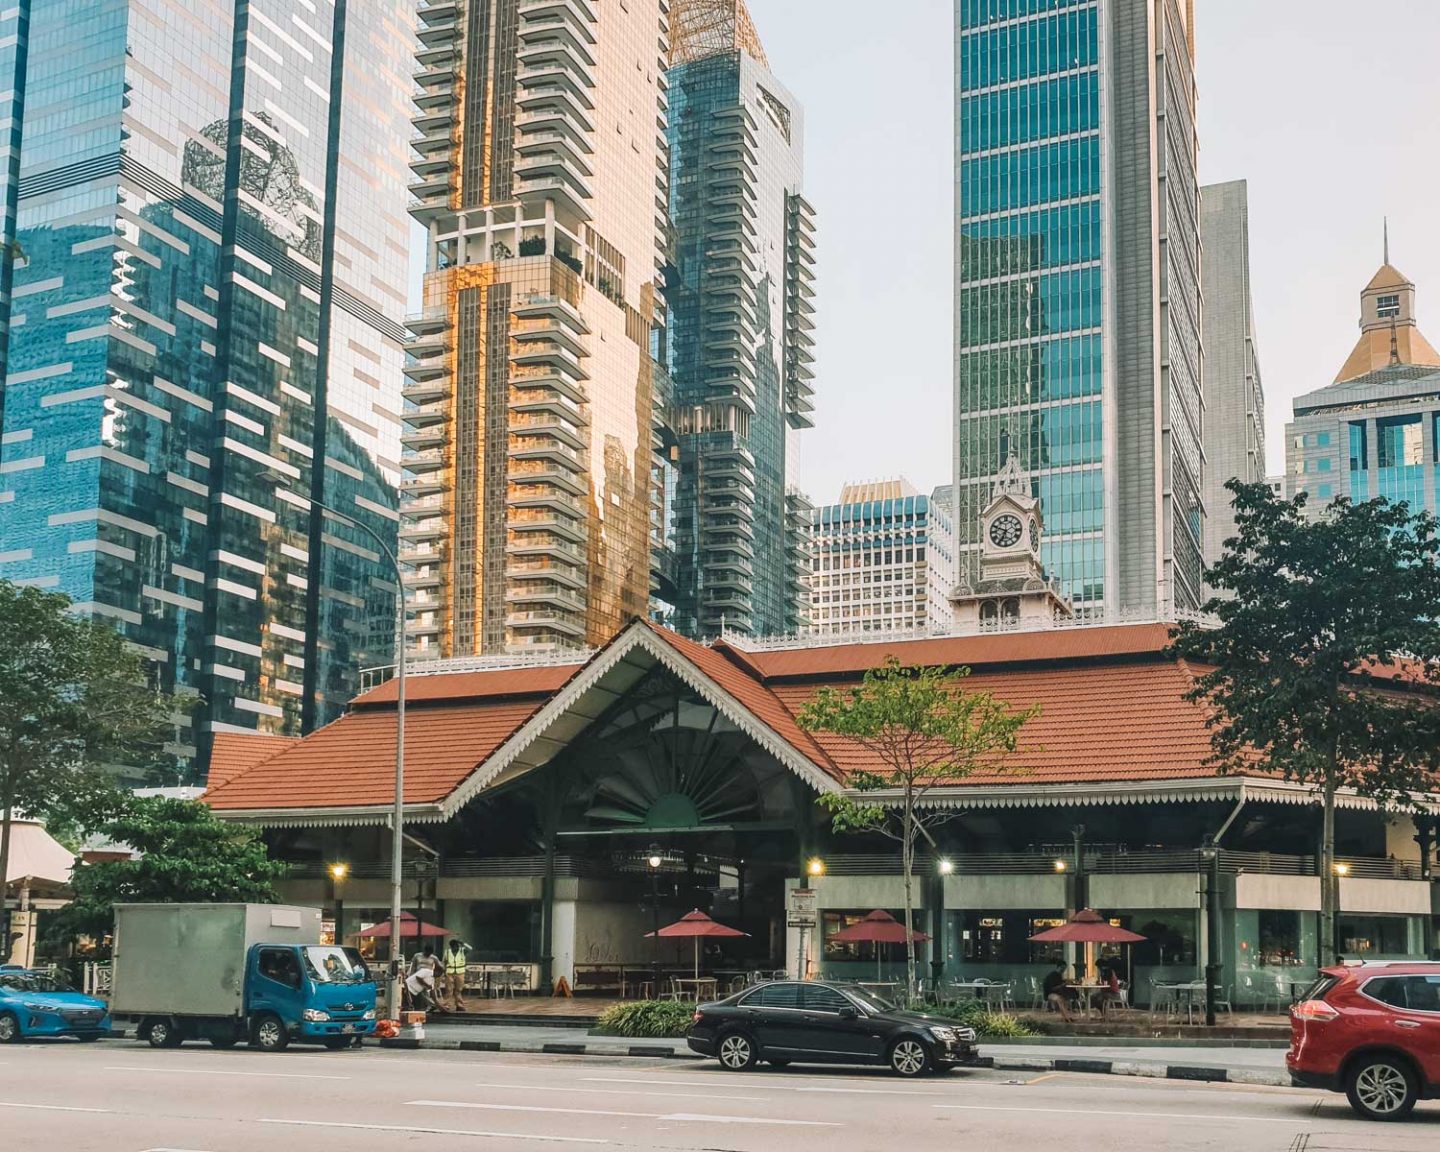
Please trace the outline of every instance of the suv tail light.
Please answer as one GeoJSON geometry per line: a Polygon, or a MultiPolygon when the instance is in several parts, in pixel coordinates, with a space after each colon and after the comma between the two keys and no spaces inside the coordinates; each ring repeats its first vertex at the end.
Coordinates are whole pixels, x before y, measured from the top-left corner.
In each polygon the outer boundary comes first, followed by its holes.
{"type": "Polygon", "coordinates": [[[1292,1006],[1291,1015],[1297,1019],[1319,1022],[1325,1022],[1337,1019],[1340,1014],[1338,1010],[1321,999],[1309,999],[1292,1006]]]}

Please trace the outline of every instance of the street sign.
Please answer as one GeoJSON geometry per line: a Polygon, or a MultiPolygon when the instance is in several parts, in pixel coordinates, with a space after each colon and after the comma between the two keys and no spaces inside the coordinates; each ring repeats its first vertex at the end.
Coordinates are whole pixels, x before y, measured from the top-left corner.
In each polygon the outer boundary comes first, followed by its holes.
{"type": "Polygon", "coordinates": [[[814,928],[817,923],[817,891],[810,888],[791,889],[787,894],[787,926],[798,928],[814,928]]]}

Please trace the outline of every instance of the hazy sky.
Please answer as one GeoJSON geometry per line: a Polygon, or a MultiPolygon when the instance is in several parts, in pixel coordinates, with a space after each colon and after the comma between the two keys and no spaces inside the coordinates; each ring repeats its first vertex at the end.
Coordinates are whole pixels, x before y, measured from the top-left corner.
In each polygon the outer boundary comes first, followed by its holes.
{"type": "MultiPolygon", "coordinates": [[[[1283,468],[1283,427],[1293,396],[1329,383],[1356,340],[1360,290],[1381,261],[1381,216],[1389,213],[1392,262],[1418,284],[1421,328],[1440,341],[1440,129],[1439,3],[1434,0],[1390,0],[1379,7],[1348,0],[1197,0],[1201,181],[1240,179],[1249,180],[1252,283],[1261,369],[1267,398],[1269,470],[1283,468]]],[[[806,189],[819,221],[817,427],[803,435],[801,483],[816,501],[834,500],[843,481],[903,473],[925,490],[951,478],[953,0],[748,0],[774,73],[806,105],[806,189]]]]}

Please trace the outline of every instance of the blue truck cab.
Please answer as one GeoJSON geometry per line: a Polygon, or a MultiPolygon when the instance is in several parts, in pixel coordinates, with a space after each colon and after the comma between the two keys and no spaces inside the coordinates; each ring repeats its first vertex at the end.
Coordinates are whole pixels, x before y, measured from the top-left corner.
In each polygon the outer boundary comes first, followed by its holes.
{"type": "Polygon", "coordinates": [[[252,945],[247,956],[244,987],[245,1015],[250,1040],[264,1050],[282,1050],[291,1040],[323,1043],[331,1047],[343,1047],[375,1031],[377,987],[362,957],[352,948],[327,945],[272,945],[264,943],[252,945]]]}

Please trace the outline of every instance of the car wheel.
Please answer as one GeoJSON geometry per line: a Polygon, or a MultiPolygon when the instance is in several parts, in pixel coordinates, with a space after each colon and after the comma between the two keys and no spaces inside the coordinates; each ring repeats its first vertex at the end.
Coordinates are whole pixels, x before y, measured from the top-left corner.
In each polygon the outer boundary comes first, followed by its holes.
{"type": "Polygon", "coordinates": [[[263,1051],[272,1052],[282,1051],[288,1046],[289,1038],[282,1021],[274,1014],[264,1014],[256,1021],[253,1031],[253,1043],[263,1051]]]}
{"type": "Polygon", "coordinates": [[[1418,1091],[1413,1074],[1406,1065],[1394,1057],[1380,1055],[1364,1058],[1355,1064],[1347,1077],[1346,1093],[1352,1107],[1360,1115],[1368,1119],[1382,1121],[1398,1120],[1409,1114],[1418,1099],[1418,1091]]]}
{"type": "Polygon", "coordinates": [[[21,1033],[17,1017],[10,1013],[2,1013],[0,1017],[0,1044],[15,1043],[21,1039],[21,1033]]]}
{"type": "Polygon", "coordinates": [[[750,1070],[756,1062],[757,1058],[754,1041],[744,1032],[730,1032],[721,1036],[717,1051],[717,1056],[721,1066],[727,1070],[737,1072],[750,1070]]]}
{"type": "Polygon", "coordinates": [[[155,1020],[150,1024],[146,1037],[151,1047],[156,1048],[174,1048],[180,1046],[183,1038],[177,1029],[167,1020],[155,1020]]]}
{"type": "Polygon", "coordinates": [[[923,1042],[913,1037],[902,1037],[891,1046],[889,1057],[890,1066],[898,1074],[905,1077],[913,1077],[921,1075],[927,1071],[931,1064],[930,1054],[923,1042]]]}

